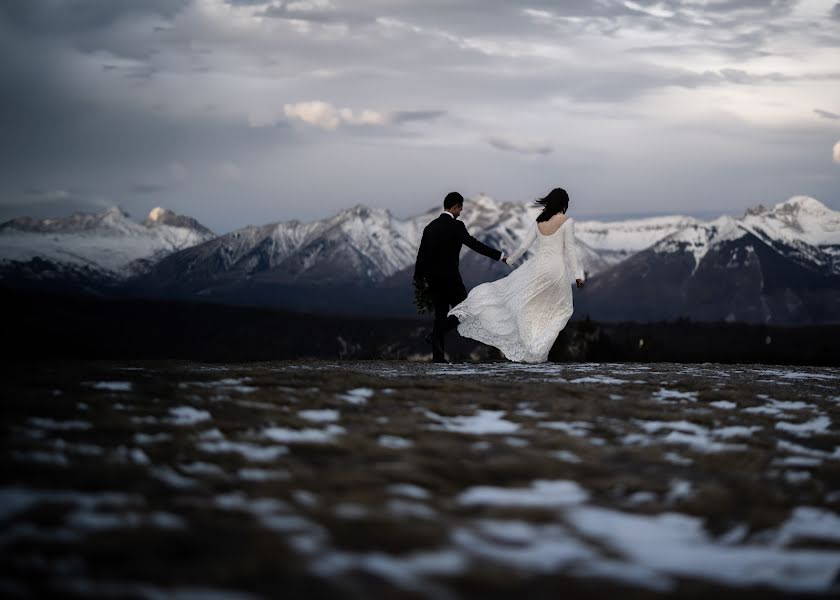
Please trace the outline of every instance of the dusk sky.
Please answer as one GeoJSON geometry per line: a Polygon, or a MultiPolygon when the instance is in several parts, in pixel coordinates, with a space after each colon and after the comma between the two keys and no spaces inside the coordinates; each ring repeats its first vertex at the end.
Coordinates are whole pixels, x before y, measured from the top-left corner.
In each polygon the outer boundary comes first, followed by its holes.
{"type": "Polygon", "coordinates": [[[357,203],[386,208],[401,218],[428,210],[453,188],[468,196],[483,192],[499,200],[526,202],[560,185],[570,191],[572,213],[605,218],[639,214],[739,214],[756,203],[771,205],[805,193],[840,211],[840,2],[820,0],[585,0],[516,2],[508,0],[182,0],[3,0],[0,4],[0,217],[55,216],[118,205],[139,219],[157,205],[193,216],[219,234],[249,224],[322,218],[357,203]]]}

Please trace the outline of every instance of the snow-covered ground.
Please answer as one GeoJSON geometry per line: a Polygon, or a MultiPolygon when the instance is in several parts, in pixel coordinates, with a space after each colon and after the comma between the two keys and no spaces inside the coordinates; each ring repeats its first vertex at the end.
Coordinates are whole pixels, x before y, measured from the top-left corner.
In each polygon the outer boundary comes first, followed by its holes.
{"type": "Polygon", "coordinates": [[[581,590],[607,597],[653,592],[671,596],[717,592],[837,594],[840,562],[840,373],[837,369],[751,365],[603,364],[518,365],[509,363],[438,365],[402,362],[301,362],[213,365],[156,362],[25,365],[7,377],[2,432],[4,481],[0,488],[0,584],[20,596],[57,595],[156,597],[329,597],[539,595],[581,590]]]}

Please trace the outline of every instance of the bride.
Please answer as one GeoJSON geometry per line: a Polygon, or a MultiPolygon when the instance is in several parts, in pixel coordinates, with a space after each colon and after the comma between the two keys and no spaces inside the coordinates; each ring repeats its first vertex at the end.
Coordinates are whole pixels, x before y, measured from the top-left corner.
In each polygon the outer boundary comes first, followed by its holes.
{"type": "Polygon", "coordinates": [[[570,200],[565,189],[557,188],[536,202],[544,208],[518,249],[505,260],[511,266],[538,240],[535,255],[502,279],[476,286],[463,301],[448,312],[459,319],[458,331],[460,335],[497,347],[509,360],[528,363],[545,362],[558,333],[563,329],[573,314],[573,303],[570,272],[574,275],[578,289],[584,287],[584,274],[577,256],[573,220],[565,215],[570,200]]]}

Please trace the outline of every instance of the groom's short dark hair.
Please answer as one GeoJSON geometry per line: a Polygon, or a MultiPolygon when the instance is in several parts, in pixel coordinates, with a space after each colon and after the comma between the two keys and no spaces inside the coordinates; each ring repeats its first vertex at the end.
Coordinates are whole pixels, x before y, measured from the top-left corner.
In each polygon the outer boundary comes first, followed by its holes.
{"type": "Polygon", "coordinates": [[[443,203],[444,209],[449,209],[457,205],[463,205],[464,199],[460,193],[456,192],[449,192],[445,198],[443,203]]]}

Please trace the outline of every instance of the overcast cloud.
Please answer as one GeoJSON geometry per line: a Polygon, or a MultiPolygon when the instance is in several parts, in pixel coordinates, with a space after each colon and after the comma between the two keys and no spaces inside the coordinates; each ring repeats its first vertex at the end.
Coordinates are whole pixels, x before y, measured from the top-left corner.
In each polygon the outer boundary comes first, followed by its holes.
{"type": "Polygon", "coordinates": [[[772,204],[804,193],[840,210],[840,166],[835,145],[840,135],[840,2],[807,0],[589,0],[514,2],[507,0],[119,0],[4,0],[0,5],[0,220],[23,214],[56,216],[118,204],[139,218],[158,204],[197,218],[217,232],[279,220],[320,218],[357,203],[386,208],[399,216],[413,215],[438,204],[451,188],[468,195],[483,192],[501,200],[527,202],[560,185],[568,189],[578,214],[607,216],[640,213],[737,213],[756,203],[772,204]]]}

